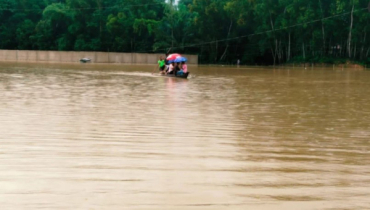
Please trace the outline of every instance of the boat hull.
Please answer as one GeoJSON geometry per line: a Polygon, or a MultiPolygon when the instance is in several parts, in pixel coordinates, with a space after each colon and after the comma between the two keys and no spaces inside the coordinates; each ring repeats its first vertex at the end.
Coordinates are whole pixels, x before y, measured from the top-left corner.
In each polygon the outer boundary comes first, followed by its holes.
{"type": "Polygon", "coordinates": [[[190,72],[186,72],[188,73],[185,73],[182,75],[166,74],[168,75],[160,75],[163,76],[167,77],[180,78],[187,79],[188,75],[189,77],[190,72]]]}

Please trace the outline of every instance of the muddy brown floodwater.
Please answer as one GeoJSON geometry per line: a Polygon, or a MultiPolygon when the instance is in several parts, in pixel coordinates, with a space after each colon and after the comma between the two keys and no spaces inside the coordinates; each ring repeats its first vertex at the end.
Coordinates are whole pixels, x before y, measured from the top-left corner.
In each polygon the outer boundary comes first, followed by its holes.
{"type": "Polygon", "coordinates": [[[289,210],[316,209],[370,209],[370,72],[338,69],[308,69],[239,67],[189,66],[192,76],[188,80],[151,76],[152,66],[128,65],[0,63],[0,209],[12,210],[67,209],[200,210],[240,210],[251,209],[256,210],[279,209],[289,210]]]}

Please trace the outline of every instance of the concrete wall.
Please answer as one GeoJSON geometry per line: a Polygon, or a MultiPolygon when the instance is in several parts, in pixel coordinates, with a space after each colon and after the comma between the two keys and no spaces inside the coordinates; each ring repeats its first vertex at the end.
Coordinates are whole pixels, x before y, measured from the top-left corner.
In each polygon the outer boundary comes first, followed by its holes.
{"type": "MultiPolygon", "coordinates": [[[[82,58],[90,58],[92,63],[116,63],[139,64],[156,64],[160,56],[164,56],[164,54],[154,54],[132,53],[101,52],[86,52],[64,51],[31,51],[23,50],[25,51],[17,50],[0,50],[0,61],[11,61],[34,62],[64,62],[69,63],[78,62],[82,58]]],[[[198,64],[198,55],[182,55],[188,59],[188,64],[198,64]]]]}

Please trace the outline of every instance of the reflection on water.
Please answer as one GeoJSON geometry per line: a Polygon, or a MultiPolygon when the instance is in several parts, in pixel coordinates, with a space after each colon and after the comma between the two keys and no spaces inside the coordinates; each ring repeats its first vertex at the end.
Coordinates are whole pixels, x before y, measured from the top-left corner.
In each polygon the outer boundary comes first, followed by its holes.
{"type": "Polygon", "coordinates": [[[370,187],[370,142],[370,72],[326,69],[280,69],[201,67],[189,67],[193,77],[188,80],[151,75],[153,66],[87,65],[75,65],[2,63],[0,67],[0,209],[205,209],[365,209],[369,207],[370,187]]]}

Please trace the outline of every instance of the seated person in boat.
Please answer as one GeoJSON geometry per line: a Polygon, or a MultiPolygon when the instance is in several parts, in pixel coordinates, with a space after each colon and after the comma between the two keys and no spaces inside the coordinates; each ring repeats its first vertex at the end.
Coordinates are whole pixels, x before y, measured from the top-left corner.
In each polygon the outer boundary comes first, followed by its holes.
{"type": "Polygon", "coordinates": [[[177,73],[177,75],[179,75],[180,76],[185,74],[186,72],[187,74],[187,66],[185,62],[182,62],[181,65],[180,69],[177,73]]]}
{"type": "Polygon", "coordinates": [[[178,72],[179,70],[180,72],[181,66],[180,68],[180,63],[175,63],[174,66],[174,72],[176,76],[178,72]]]}
{"type": "Polygon", "coordinates": [[[166,65],[165,67],[165,61],[163,57],[161,56],[159,61],[158,59],[158,64],[160,73],[163,74],[165,73],[165,69],[166,65]]]}
{"type": "Polygon", "coordinates": [[[168,70],[167,70],[166,74],[173,74],[174,68],[174,63],[170,63],[169,66],[168,70]]]}

